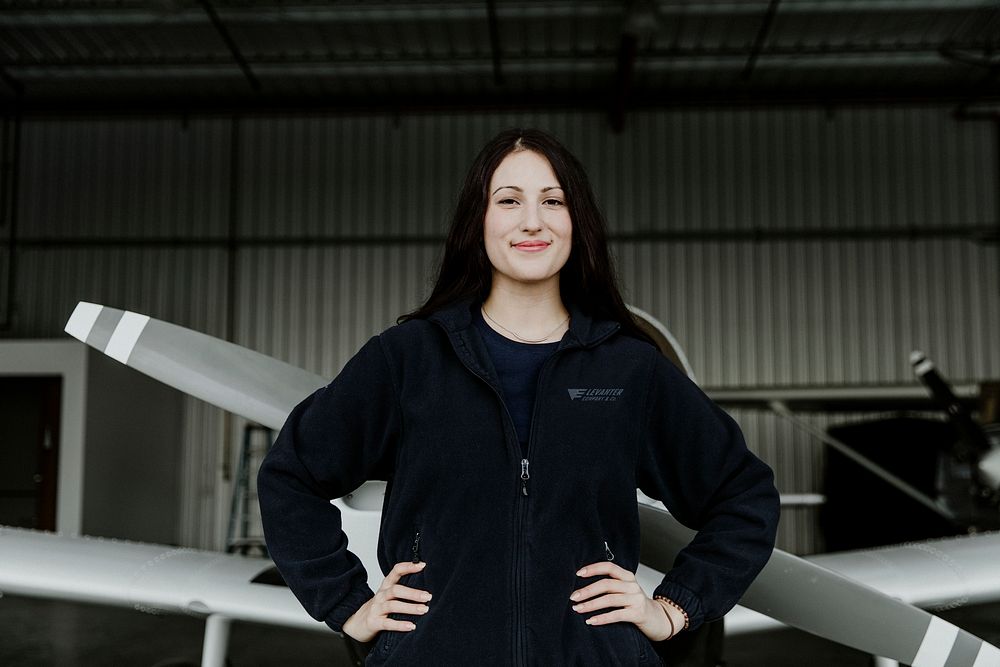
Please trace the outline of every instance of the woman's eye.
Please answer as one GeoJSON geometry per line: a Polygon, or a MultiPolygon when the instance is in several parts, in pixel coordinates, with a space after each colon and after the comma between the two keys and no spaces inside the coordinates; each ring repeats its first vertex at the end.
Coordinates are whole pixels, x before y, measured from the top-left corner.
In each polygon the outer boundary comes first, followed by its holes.
{"type": "Polygon", "coordinates": [[[499,204],[507,205],[510,204],[517,203],[517,200],[512,198],[506,198],[498,201],[499,204]]]}
{"type": "Polygon", "coordinates": [[[560,200],[556,199],[547,199],[544,203],[548,205],[557,206],[563,206],[564,204],[565,203],[560,200]]]}

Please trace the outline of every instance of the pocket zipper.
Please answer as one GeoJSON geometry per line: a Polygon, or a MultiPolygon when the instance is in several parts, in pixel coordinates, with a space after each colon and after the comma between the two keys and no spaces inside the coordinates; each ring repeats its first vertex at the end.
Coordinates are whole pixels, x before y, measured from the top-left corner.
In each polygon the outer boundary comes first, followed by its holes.
{"type": "MultiPolygon", "coordinates": [[[[391,631],[383,630],[382,633],[386,635],[385,639],[381,645],[381,651],[383,654],[388,653],[393,645],[394,641],[400,633],[396,631],[391,631]]],[[[419,549],[421,533],[419,528],[415,528],[413,543],[411,547],[412,559],[412,563],[416,563],[420,562],[420,553],[419,549]]],[[[400,578],[399,584],[407,585],[415,573],[409,573],[400,578]]]]}
{"type": "MultiPolygon", "coordinates": [[[[634,646],[638,653],[639,659],[644,662],[646,658],[645,651],[643,644],[640,638],[641,632],[632,622],[624,622],[626,626],[626,631],[630,634],[634,646]]],[[[614,553],[611,551],[607,541],[604,541],[605,556],[607,561],[613,561],[615,557],[614,553]]]]}
{"type": "Polygon", "coordinates": [[[418,528],[415,532],[415,535],[411,550],[412,552],[412,563],[419,563],[420,561],[419,545],[420,541],[420,531],[418,528]]]}

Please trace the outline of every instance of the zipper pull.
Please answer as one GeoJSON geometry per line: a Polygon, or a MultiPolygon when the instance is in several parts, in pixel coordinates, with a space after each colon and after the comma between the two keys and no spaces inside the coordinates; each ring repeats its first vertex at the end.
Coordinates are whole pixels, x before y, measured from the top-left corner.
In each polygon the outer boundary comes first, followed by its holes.
{"type": "Polygon", "coordinates": [[[614,555],[611,551],[606,541],[604,541],[604,543],[606,554],[606,558],[609,562],[614,560],[614,555]]]}
{"type": "Polygon", "coordinates": [[[528,470],[529,462],[526,458],[521,460],[521,476],[522,484],[521,489],[524,496],[528,496],[527,483],[528,478],[529,480],[529,475],[528,470]]]}
{"type": "Polygon", "coordinates": [[[416,563],[420,562],[419,549],[420,532],[416,530],[414,541],[412,547],[412,562],[416,563]]]}

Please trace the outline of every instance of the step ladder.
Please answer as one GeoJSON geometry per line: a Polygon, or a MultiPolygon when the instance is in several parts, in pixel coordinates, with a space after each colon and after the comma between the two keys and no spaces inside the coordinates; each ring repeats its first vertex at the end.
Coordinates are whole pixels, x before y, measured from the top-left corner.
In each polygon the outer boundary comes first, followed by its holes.
{"type": "Polygon", "coordinates": [[[272,429],[256,424],[247,424],[244,428],[238,468],[234,483],[227,531],[226,552],[248,554],[255,550],[267,558],[268,553],[261,527],[257,502],[256,479],[256,472],[274,440],[274,433],[272,429]]]}

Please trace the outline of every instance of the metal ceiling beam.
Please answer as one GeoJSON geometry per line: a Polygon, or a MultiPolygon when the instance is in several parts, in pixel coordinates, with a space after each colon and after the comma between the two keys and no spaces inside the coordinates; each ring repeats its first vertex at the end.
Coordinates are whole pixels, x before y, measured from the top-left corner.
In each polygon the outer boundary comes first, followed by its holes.
{"type": "Polygon", "coordinates": [[[491,52],[492,56],[494,83],[499,86],[503,84],[503,76],[501,68],[501,51],[498,20],[496,2],[495,0],[488,0],[487,5],[491,52]]]}
{"type": "Polygon", "coordinates": [[[624,127],[625,110],[633,82],[638,46],[638,38],[635,34],[623,33],[621,37],[616,64],[615,87],[609,118],[612,129],[616,132],[621,132],[624,127]]]}
{"type": "MultiPolygon", "coordinates": [[[[295,113],[384,113],[388,114],[450,112],[494,112],[499,109],[515,111],[589,111],[603,114],[607,112],[606,101],[593,91],[561,91],[522,93],[505,90],[481,94],[424,92],[401,95],[360,95],[264,93],[235,95],[212,92],[201,96],[192,91],[183,96],[156,95],[140,92],[98,97],[62,96],[26,98],[21,102],[0,96],[0,109],[13,107],[17,104],[34,117],[143,116],[171,116],[196,113],[204,115],[295,113]]],[[[893,105],[946,106],[963,102],[968,96],[968,89],[945,85],[936,87],[862,88],[834,90],[827,86],[797,87],[792,90],[762,87],[751,90],[712,90],[676,87],[635,91],[630,102],[630,109],[669,109],[725,107],[762,108],[791,107],[822,109],[893,105]]],[[[1000,103],[1000,92],[979,103],[1000,103]]]]}
{"type": "Polygon", "coordinates": [[[961,64],[976,67],[991,69],[1000,65],[1000,54],[993,57],[985,54],[986,48],[983,55],[965,50],[958,50],[949,47],[940,49],[939,52],[944,59],[961,64]]]}
{"type": "Polygon", "coordinates": [[[779,4],[781,0],[770,0],[767,10],[764,16],[745,66],[741,74],[741,79],[748,82],[751,76],[756,62],[764,48],[770,28],[777,14],[779,4]]]}
{"type": "MultiPolygon", "coordinates": [[[[286,77],[290,76],[347,78],[368,77],[410,77],[414,78],[467,76],[490,77],[494,67],[489,59],[460,59],[383,61],[379,60],[330,62],[326,60],[277,62],[254,61],[255,77],[286,77]]],[[[43,81],[131,78],[228,78],[234,73],[228,61],[194,63],[182,62],[146,64],[122,63],[91,65],[48,65],[6,66],[24,83],[43,81]]],[[[834,58],[825,57],[771,56],[759,59],[755,69],[796,70],[823,70],[895,67],[920,67],[945,71],[952,67],[934,52],[923,55],[905,54],[895,58],[874,60],[858,56],[834,58]]],[[[567,57],[505,59],[505,72],[512,76],[547,74],[591,74],[606,76],[614,74],[614,64],[605,58],[593,57],[567,57]]],[[[738,76],[745,64],[745,56],[680,58],[671,56],[644,57],[637,61],[637,69],[647,73],[714,71],[718,74],[738,76]]]]}
{"type": "MultiPolygon", "coordinates": [[[[987,100],[991,90],[995,97],[1000,96],[1000,62],[996,62],[988,67],[986,72],[978,82],[972,86],[972,91],[968,98],[958,105],[953,112],[954,116],[958,118],[965,118],[970,116],[970,108],[982,101],[987,100]]],[[[1000,119],[1000,111],[988,115],[993,118],[1000,119]]]]}
{"type": "MultiPolygon", "coordinates": [[[[965,11],[986,8],[992,5],[992,0],[789,0],[783,9],[783,13],[794,14],[823,14],[853,12],[889,12],[896,13],[934,11],[965,11]]],[[[695,3],[689,4],[675,0],[658,3],[661,14],[680,13],[687,15],[696,14],[710,15],[725,14],[733,15],[748,14],[758,15],[769,0],[734,1],[709,3],[695,3]]]]}
{"type": "Polygon", "coordinates": [[[9,89],[16,95],[20,97],[25,94],[25,86],[7,71],[6,67],[0,66],[0,78],[9,89]]]}
{"type": "MultiPolygon", "coordinates": [[[[614,243],[691,242],[853,241],[860,240],[963,240],[979,243],[997,242],[997,230],[994,224],[939,226],[930,227],[921,225],[882,228],[862,227],[842,228],[838,227],[814,228],[803,225],[791,227],[736,229],[732,228],[705,228],[609,233],[608,240],[614,243]]],[[[97,247],[228,247],[232,244],[243,247],[331,246],[400,244],[409,245],[439,245],[445,237],[428,234],[386,236],[379,234],[328,234],[324,235],[250,235],[231,238],[223,236],[132,237],[83,236],[73,237],[21,237],[17,243],[22,247],[43,249],[97,247]]],[[[860,395],[856,386],[842,396],[826,393],[827,400],[875,400],[879,393],[879,389],[871,388],[867,396],[860,395]]],[[[804,389],[784,388],[790,401],[803,401],[819,397],[804,389]]],[[[743,390],[731,390],[724,400],[735,404],[741,394],[748,400],[759,401],[761,397],[743,390]]],[[[913,387],[915,398],[927,397],[926,388],[913,387]]],[[[773,397],[776,389],[763,390],[773,397]]],[[[818,393],[830,390],[814,390],[818,393]]]]}
{"type": "Polygon", "coordinates": [[[608,120],[613,131],[620,132],[625,128],[625,109],[635,73],[635,61],[639,48],[639,36],[651,33],[656,27],[656,11],[649,0],[630,0],[625,6],[625,12],[622,18],[622,28],[618,43],[618,52],[615,58],[615,76],[608,111],[608,120]]]}
{"type": "Polygon", "coordinates": [[[630,0],[626,6],[616,60],[616,74],[609,116],[610,125],[615,132],[621,132],[624,128],[625,113],[633,83],[640,40],[648,40],[659,29],[659,18],[655,2],[651,0],[630,0]]]}
{"type": "Polygon", "coordinates": [[[214,27],[228,48],[233,58],[240,68],[251,87],[254,91],[258,91],[262,88],[260,82],[254,74],[250,66],[240,51],[237,45],[230,35],[225,25],[219,17],[209,0],[198,0],[204,11],[208,16],[214,27]]]}
{"type": "MultiPolygon", "coordinates": [[[[892,44],[879,45],[771,45],[757,53],[757,59],[814,59],[837,65],[836,60],[851,57],[855,60],[863,58],[876,65],[882,62],[897,63],[901,57],[914,56],[941,61],[942,47],[925,44],[892,44]]],[[[100,67],[194,67],[219,65],[231,62],[231,54],[208,54],[193,55],[188,54],[168,56],[67,58],[47,60],[23,60],[0,56],[0,67],[73,68],[100,67]]],[[[642,50],[642,59],[710,60],[729,59],[744,65],[751,52],[744,47],[674,47],[642,50]]],[[[244,58],[251,66],[264,65],[349,64],[358,61],[352,54],[310,53],[294,54],[257,54],[244,58]]],[[[451,54],[442,53],[428,56],[422,54],[399,58],[371,60],[391,65],[401,63],[447,63],[457,61],[451,54]]],[[[552,59],[579,59],[581,54],[567,52],[533,56],[507,54],[506,61],[552,59]]],[[[989,41],[948,45],[949,52],[975,52],[997,47],[989,41]]],[[[607,59],[614,57],[617,52],[605,50],[593,50],[584,58],[607,59]]],[[[463,57],[459,62],[484,61],[484,57],[463,57]]]]}
{"type": "MultiPolygon", "coordinates": [[[[286,6],[281,8],[219,8],[220,17],[229,22],[245,24],[279,24],[338,22],[371,24],[393,21],[401,22],[480,21],[487,16],[488,9],[479,4],[431,4],[404,3],[395,6],[391,5],[286,6]]],[[[0,10],[0,27],[99,27],[103,25],[160,26],[198,24],[202,22],[201,13],[196,10],[186,9],[173,12],[111,8],[101,11],[90,8],[77,10],[62,7],[46,10],[26,10],[11,14],[0,10]]],[[[498,19],[512,19],[617,18],[621,11],[620,5],[606,1],[551,5],[533,3],[518,5],[503,4],[496,8],[498,19]]]]}
{"type": "MultiPolygon", "coordinates": [[[[218,9],[220,17],[227,22],[250,23],[307,23],[337,21],[359,23],[374,23],[388,21],[475,21],[484,18],[483,5],[462,5],[450,3],[404,3],[374,6],[365,2],[350,5],[324,6],[283,4],[277,7],[227,7],[218,9]]],[[[201,11],[184,8],[177,11],[121,8],[119,1],[87,2],[88,7],[78,9],[66,6],[65,0],[44,2],[23,2],[23,8],[8,5],[0,11],[0,27],[75,27],[111,25],[170,25],[201,24],[201,11]]],[[[826,14],[848,12],[958,12],[994,7],[990,0],[796,0],[788,3],[782,12],[790,14],[826,14]]],[[[504,19],[617,18],[621,12],[621,3],[605,0],[568,3],[523,2],[515,4],[506,3],[496,8],[498,17],[504,19]]],[[[705,3],[687,3],[674,0],[656,2],[657,11],[662,17],[679,16],[759,15],[770,0],[758,0],[705,3]]]]}

